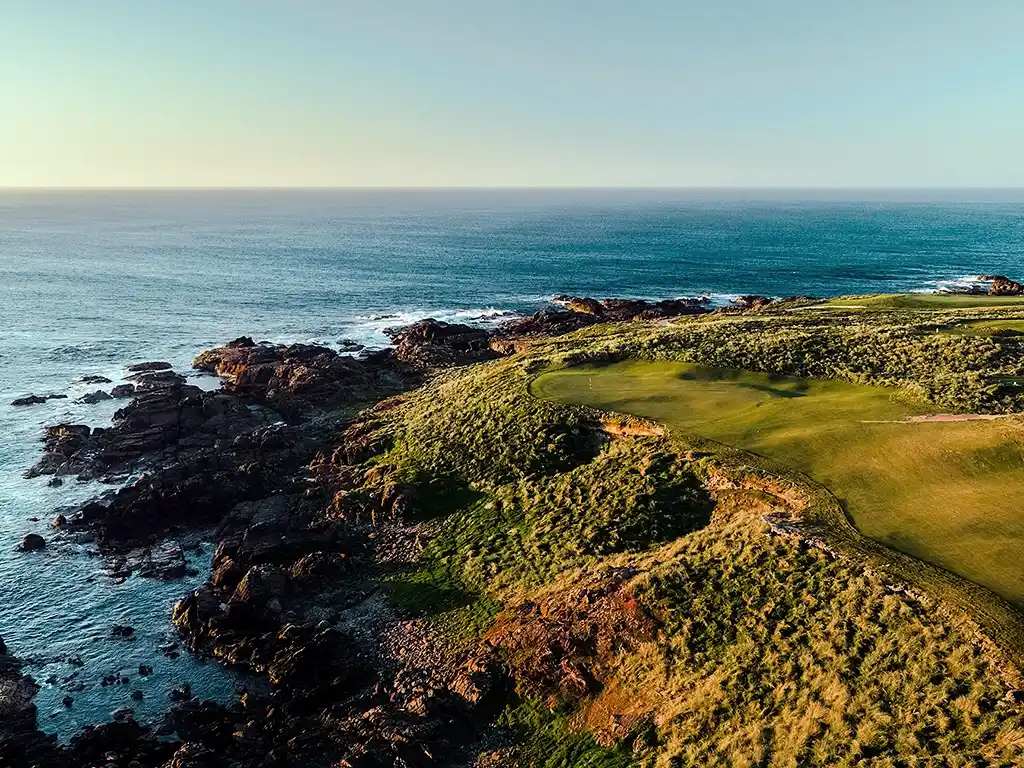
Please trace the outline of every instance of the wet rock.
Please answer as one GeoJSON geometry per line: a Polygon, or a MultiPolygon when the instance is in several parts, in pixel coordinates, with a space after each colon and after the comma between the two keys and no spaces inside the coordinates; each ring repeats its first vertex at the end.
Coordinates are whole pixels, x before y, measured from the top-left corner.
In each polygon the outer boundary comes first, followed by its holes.
{"type": "Polygon", "coordinates": [[[183,549],[177,541],[165,541],[151,547],[135,549],[129,552],[124,565],[125,570],[129,572],[137,571],[141,577],[169,580],[181,578],[186,575],[187,563],[183,549]]]}
{"type": "Polygon", "coordinates": [[[135,632],[134,628],[129,625],[114,625],[111,629],[111,636],[126,639],[130,639],[134,637],[135,632]]]}
{"type": "Polygon", "coordinates": [[[134,364],[127,367],[128,371],[133,373],[150,372],[168,370],[172,368],[170,363],[163,361],[152,361],[134,364]]]}
{"type": "Polygon", "coordinates": [[[132,709],[128,708],[122,708],[112,712],[112,719],[116,722],[121,722],[134,719],[134,713],[132,709]]]}
{"type": "Polygon", "coordinates": [[[134,384],[129,383],[125,383],[114,386],[109,393],[114,398],[124,398],[131,397],[135,394],[136,388],[134,384]]]}
{"type": "Polygon", "coordinates": [[[131,694],[131,697],[133,700],[140,701],[144,699],[144,695],[143,691],[135,689],[131,694]]]}
{"type": "Polygon", "coordinates": [[[112,383],[111,379],[101,375],[86,375],[79,379],[80,383],[96,385],[107,384],[112,383]]]}
{"type": "Polygon", "coordinates": [[[74,698],[70,696],[66,696],[62,698],[62,703],[64,707],[68,708],[72,707],[74,702],[74,698]]]}
{"type": "Polygon", "coordinates": [[[192,694],[190,686],[187,684],[183,685],[171,690],[168,694],[169,699],[174,702],[186,701],[192,699],[192,694]]]}
{"type": "Polygon", "coordinates": [[[86,404],[93,404],[112,399],[111,395],[102,390],[97,390],[87,394],[79,398],[76,402],[86,404]]]}
{"type": "Polygon", "coordinates": [[[45,539],[41,536],[35,533],[31,533],[25,535],[18,546],[19,551],[26,552],[42,550],[46,545],[45,539]]]}
{"type": "Polygon", "coordinates": [[[53,476],[47,483],[47,487],[59,487],[63,485],[63,480],[57,476],[53,476]]]}
{"type": "Polygon", "coordinates": [[[145,677],[151,675],[153,670],[151,666],[143,664],[138,666],[138,675],[145,677]]]}
{"type": "Polygon", "coordinates": [[[12,406],[20,407],[41,404],[53,399],[66,399],[68,395],[60,394],[53,394],[41,396],[31,394],[11,401],[12,406]]]}
{"type": "Polygon", "coordinates": [[[345,353],[359,352],[365,349],[365,345],[361,344],[350,339],[343,339],[338,341],[338,351],[345,353]]]}

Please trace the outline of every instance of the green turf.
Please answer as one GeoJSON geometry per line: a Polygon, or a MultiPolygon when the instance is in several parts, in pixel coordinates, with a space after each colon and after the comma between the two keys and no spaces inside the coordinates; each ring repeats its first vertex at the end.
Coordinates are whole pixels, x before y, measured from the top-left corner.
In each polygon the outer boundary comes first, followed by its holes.
{"type": "Polygon", "coordinates": [[[1024,604],[1024,437],[1024,427],[1018,419],[953,423],[864,423],[900,420],[923,411],[923,407],[898,401],[894,391],[833,380],[796,379],[680,363],[656,362],[626,362],[603,367],[578,367],[546,373],[533,382],[533,393],[544,399],[591,406],[648,417],[685,432],[690,432],[779,460],[821,482],[840,498],[863,534],[980,583],[1019,606],[1024,604]]]}
{"type": "Polygon", "coordinates": [[[839,307],[890,308],[901,309],[947,309],[995,307],[1024,305],[1024,296],[945,295],[929,294],[879,294],[874,295],[843,297],[827,301],[824,306],[839,307]]]}
{"type": "Polygon", "coordinates": [[[1010,335],[1024,334],[1024,319],[998,319],[996,320],[984,320],[964,322],[942,330],[942,332],[967,336],[992,336],[1000,333],[1010,335]]]}

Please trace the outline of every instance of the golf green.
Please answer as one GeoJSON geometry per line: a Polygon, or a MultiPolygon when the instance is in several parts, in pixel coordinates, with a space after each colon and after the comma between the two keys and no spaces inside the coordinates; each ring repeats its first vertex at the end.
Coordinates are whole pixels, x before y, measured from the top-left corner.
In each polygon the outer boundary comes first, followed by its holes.
{"type": "Polygon", "coordinates": [[[531,389],[537,397],[647,417],[676,430],[692,433],[785,463],[828,487],[840,499],[861,532],[894,548],[940,566],[987,587],[1017,605],[1024,606],[1024,423],[1018,417],[980,421],[904,421],[926,410],[897,400],[894,391],[835,380],[807,380],[679,363],[634,361],[600,367],[586,366],[545,373],[534,381],[531,389]]]}

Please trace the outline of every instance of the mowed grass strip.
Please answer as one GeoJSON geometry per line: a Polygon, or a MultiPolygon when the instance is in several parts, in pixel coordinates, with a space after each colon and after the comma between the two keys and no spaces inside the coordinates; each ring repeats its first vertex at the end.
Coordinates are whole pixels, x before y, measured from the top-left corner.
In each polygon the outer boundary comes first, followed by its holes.
{"type": "Polygon", "coordinates": [[[544,373],[532,383],[533,394],[544,399],[589,406],[651,418],[672,428],[764,455],[806,474],[828,487],[843,503],[855,524],[865,535],[987,587],[1019,607],[1024,607],[1024,432],[1022,421],[1016,417],[993,421],[897,423],[928,408],[900,401],[896,391],[833,380],[799,379],[680,363],[632,361],[600,367],[587,366],[544,373]]]}
{"type": "Polygon", "coordinates": [[[943,294],[915,294],[879,294],[873,295],[840,297],[816,306],[823,306],[839,308],[849,308],[854,307],[880,309],[954,309],[1020,306],[1024,306],[1024,296],[999,296],[943,294]]]}

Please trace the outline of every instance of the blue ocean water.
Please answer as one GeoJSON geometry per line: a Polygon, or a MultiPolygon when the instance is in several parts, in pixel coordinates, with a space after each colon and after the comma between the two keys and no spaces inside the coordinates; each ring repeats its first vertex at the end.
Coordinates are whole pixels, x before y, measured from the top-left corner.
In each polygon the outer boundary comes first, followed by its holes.
{"type": "Polygon", "coordinates": [[[659,298],[708,294],[721,302],[741,293],[831,295],[936,289],[986,273],[1024,274],[1024,198],[1018,193],[948,196],[975,202],[944,202],[941,195],[849,194],[831,201],[826,193],[704,193],[661,191],[462,191],[128,192],[0,192],[0,602],[0,632],[14,652],[33,660],[29,670],[45,685],[39,699],[42,726],[66,738],[82,723],[104,719],[121,706],[132,706],[142,718],[160,711],[171,685],[189,681],[200,695],[227,697],[239,680],[187,656],[169,661],[155,651],[170,633],[169,610],[189,583],[160,584],[135,578],[116,586],[99,573],[100,559],[47,531],[54,509],[98,490],[69,483],[56,490],[21,475],[38,457],[42,427],[60,420],[104,424],[118,404],[76,405],[74,397],[95,388],[77,382],[85,374],[101,374],[117,381],[129,363],[162,358],[182,367],[200,350],[243,334],[261,339],[384,344],[383,328],[426,317],[486,323],[538,309],[556,293],[659,298]],[[43,406],[14,410],[8,402],[28,392],[70,394],[43,406]],[[12,551],[29,530],[53,539],[46,552],[28,555],[12,551]],[[74,673],[85,685],[71,711],[61,708],[63,678],[74,673]],[[112,623],[132,623],[141,637],[130,644],[107,637],[112,623]],[[100,686],[104,673],[129,671],[131,686],[100,686]],[[154,664],[155,674],[144,681],[133,672],[141,661],[154,664]],[[141,705],[128,697],[137,686],[147,694],[141,705]],[[68,665],[69,656],[81,656],[84,667],[68,665]]]}

